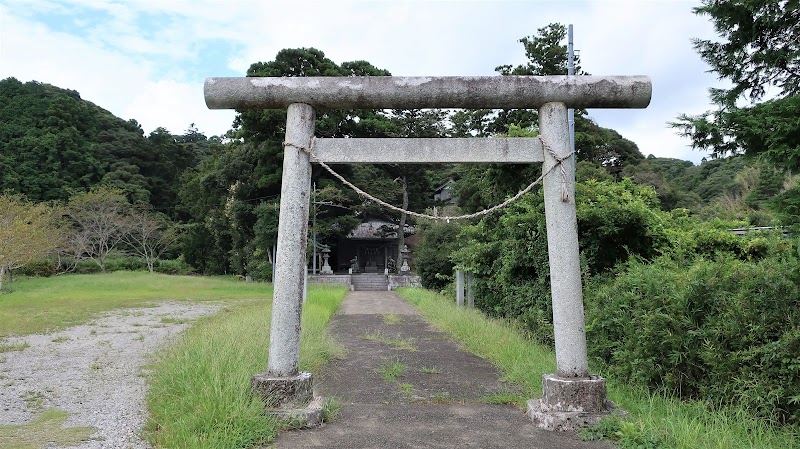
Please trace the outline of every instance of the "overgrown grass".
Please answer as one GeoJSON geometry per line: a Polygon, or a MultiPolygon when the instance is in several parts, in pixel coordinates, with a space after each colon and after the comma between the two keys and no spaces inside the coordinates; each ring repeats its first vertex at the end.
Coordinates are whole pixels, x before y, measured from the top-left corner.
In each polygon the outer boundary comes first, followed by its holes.
{"type": "MultiPolygon", "coordinates": [[[[751,417],[742,409],[716,410],[701,402],[685,402],[662,395],[653,395],[641,389],[608,381],[609,398],[630,414],[624,419],[615,418],[593,433],[595,437],[601,436],[614,439],[624,448],[664,448],[687,449],[703,448],[748,449],[783,449],[800,448],[800,430],[795,427],[778,428],[751,417]]],[[[488,318],[478,311],[457,308],[452,301],[428,290],[403,288],[397,292],[418,308],[430,321],[462,342],[472,352],[495,363],[505,374],[507,380],[523,387],[528,398],[541,395],[541,374],[555,371],[555,359],[552,351],[526,338],[522,332],[505,322],[488,318]]]]}
{"type": "MultiPolygon", "coordinates": [[[[269,442],[282,425],[264,413],[264,402],[250,393],[250,377],[266,370],[271,307],[268,301],[259,300],[239,304],[224,310],[216,316],[200,320],[170,347],[162,352],[152,366],[153,372],[147,397],[150,418],[147,428],[148,437],[153,446],[168,448],[244,448],[269,442]]],[[[322,365],[343,351],[326,334],[326,325],[346,293],[345,287],[315,285],[310,287],[308,300],[303,309],[300,361],[301,370],[318,372],[322,365]]]]}
{"type": "Polygon", "coordinates": [[[174,276],[144,272],[115,272],[106,274],[78,275],[67,275],[45,278],[17,278],[11,286],[12,292],[0,294],[0,338],[9,336],[51,332],[88,321],[102,312],[118,308],[150,306],[154,301],[169,300],[191,300],[200,301],[211,300],[272,297],[271,284],[241,282],[228,277],[174,276]]]}

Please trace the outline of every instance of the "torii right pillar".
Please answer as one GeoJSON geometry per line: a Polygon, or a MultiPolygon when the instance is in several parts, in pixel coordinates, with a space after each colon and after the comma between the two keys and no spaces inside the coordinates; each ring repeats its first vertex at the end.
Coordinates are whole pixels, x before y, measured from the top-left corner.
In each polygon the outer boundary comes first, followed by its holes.
{"type": "Polygon", "coordinates": [[[546,103],[539,108],[539,129],[544,148],[543,170],[546,175],[543,183],[550,273],[557,372],[552,374],[544,374],[542,380],[543,391],[542,398],[529,400],[527,413],[536,425],[545,429],[569,431],[596,423],[608,415],[614,406],[606,397],[605,379],[589,374],[588,365],[577,228],[574,177],[574,158],[571,157],[567,109],[564,103],[546,103]]]}

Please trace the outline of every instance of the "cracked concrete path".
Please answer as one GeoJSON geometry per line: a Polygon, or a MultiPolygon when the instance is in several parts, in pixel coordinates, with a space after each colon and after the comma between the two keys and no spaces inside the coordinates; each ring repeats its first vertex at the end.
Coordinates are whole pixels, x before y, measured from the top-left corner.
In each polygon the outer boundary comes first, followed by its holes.
{"type": "Polygon", "coordinates": [[[350,292],[330,324],[329,333],[348,349],[346,357],[332,363],[314,379],[317,393],[326,397],[336,397],[343,405],[335,420],[319,428],[285,432],[279,435],[274,445],[278,448],[529,448],[603,449],[612,447],[605,443],[579,441],[574,434],[548,432],[533,426],[523,410],[512,405],[492,404],[492,400],[514,391],[514,387],[500,381],[501,374],[491,363],[461,349],[460,344],[428,323],[414,308],[392,292],[359,292],[350,292]]]}

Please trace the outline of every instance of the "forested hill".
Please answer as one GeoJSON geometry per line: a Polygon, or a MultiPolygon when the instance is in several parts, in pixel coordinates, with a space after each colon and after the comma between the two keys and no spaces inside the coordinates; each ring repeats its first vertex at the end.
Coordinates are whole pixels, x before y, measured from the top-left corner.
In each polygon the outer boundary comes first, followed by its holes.
{"type": "MultiPolygon", "coordinates": [[[[178,218],[180,175],[188,168],[196,167],[216,148],[222,152],[231,151],[216,138],[209,139],[191,126],[183,135],[173,135],[161,127],[146,136],[136,120],[124,120],[80,97],[78,92],[34,81],[23,83],[14,78],[0,80],[0,192],[20,193],[35,201],[66,200],[74,193],[99,185],[117,187],[133,202],[145,202],[174,219],[178,218]]],[[[635,144],[581,116],[576,119],[576,144],[580,163],[578,176],[611,179],[630,178],[640,184],[650,185],[656,190],[663,209],[684,208],[709,218],[716,217],[747,219],[756,224],[769,224],[773,215],[766,211],[769,201],[785,189],[788,179],[784,172],[762,163],[740,157],[711,160],[698,165],[683,160],[642,156],[635,144]]],[[[482,198],[487,204],[497,202],[506,194],[513,194],[520,187],[514,186],[491,186],[498,198],[482,198]]],[[[473,177],[484,178],[486,167],[480,166],[478,174],[461,173],[463,186],[480,185],[473,177]]],[[[466,188],[461,188],[461,202],[466,204],[473,200],[466,188]]],[[[443,134],[458,135],[452,128],[443,134]]],[[[223,183],[223,191],[227,192],[228,183],[223,183]]],[[[505,118],[502,114],[495,121],[505,118]]]]}
{"type": "Polygon", "coordinates": [[[125,191],[131,201],[149,202],[158,210],[164,211],[171,215],[177,202],[177,178],[183,170],[196,164],[207,153],[210,142],[195,129],[191,128],[182,136],[174,136],[161,127],[146,136],[136,120],[123,120],[104,109],[81,98],[78,92],[34,81],[23,83],[14,78],[0,80],[0,192],[20,193],[35,201],[66,200],[73,192],[86,190],[100,183],[120,188],[125,191]]]}
{"type": "Polygon", "coordinates": [[[783,193],[797,183],[798,177],[759,159],[742,155],[718,159],[705,160],[697,166],[688,161],[668,158],[656,158],[651,155],[636,164],[627,165],[621,171],[621,177],[633,179],[636,183],[652,186],[656,192],[663,210],[686,209],[705,218],[746,219],[753,225],[771,225],[775,210],[784,199],[783,193]]]}

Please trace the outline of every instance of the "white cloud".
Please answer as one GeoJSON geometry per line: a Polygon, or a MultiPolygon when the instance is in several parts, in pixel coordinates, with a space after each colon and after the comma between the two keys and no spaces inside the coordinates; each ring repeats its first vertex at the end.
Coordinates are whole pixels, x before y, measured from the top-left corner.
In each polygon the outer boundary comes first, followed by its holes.
{"type": "Polygon", "coordinates": [[[0,29],[0,78],[15,77],[23,81],[33,80],[79,91],[82,97],[120,116],[124,108],[135,96],[134,86],[143,85],[151,76],[151,65],[146,61],[136,60],[119,52],[99,48],[91,43],[70,34],[52,31],[42,24],[19,17],[13,17],[6,11],[0,9],[1,24],[0,29]]]}
{"type": "Polygon", "coordinates": [[[6,6],[0,6],[0,77],[14,76],[24,81],[33,79],[80,91],[81,95],[125,119],[135,118],[148,132],[160,125],[177,134],[194,122],[206,134],[221,134],[231,125],[233,112],[209,111],[203,103],[202,83],[205,76],[242,76],[252,62],[272,60],[280,48],[316,47],[336,62],[364,59],[397,75],[492,75],[496,65],[525,63],[523,49],[517,40],[552,22],[573,23],[583,65],[590,73],[610,75],[639,74],[651,75],[654,85],[653,101],[649,109],[625,111],[590,111],[601,126],[610,127],[638,143],[644,153],[699,160],[704,154],[686,151],[686,143],[665,126],[680,113],[698,113],[708,109],[707,88],[718,83],[691,47],[690,37],[713,37],[713,29],[706,19],[690,13],[697,1],[670,1],[594,0],[562,2],[538,1],[341,1],[291,1],[133,0],[122,3],[105,0],[7,0],[6,6]],[[41,18],[40,13],[63,14],[68,22],[52,30],[41,18]]]}
{"type": "Polygon", "coordinates": [[[127,115],[136,118],[145,130],[150,131],[160,126],[165,128],[174,134],[181,134],[193,123],[202,131],[210,135],[223,133],[229,128],[234,117],[234,111],[225,111],[209,110],[206,106],[202,95],[203,85],[195,83],[180,83],[169,79],[155,82],[147,82],[125,110],[127,115]]]}

